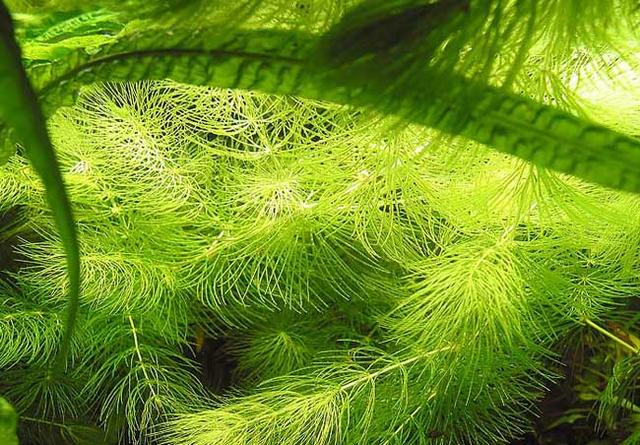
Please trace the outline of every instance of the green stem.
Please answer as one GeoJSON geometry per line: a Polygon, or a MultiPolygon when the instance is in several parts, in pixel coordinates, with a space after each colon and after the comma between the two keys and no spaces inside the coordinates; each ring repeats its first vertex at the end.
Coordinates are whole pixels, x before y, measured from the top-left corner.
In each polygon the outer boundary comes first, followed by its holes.
{"type": "Polygon", "coordinates": [[[435,354],[446,351],[453,350],[454,346],[446,346],[438,349],[421,354],[390,365],[370,374],[364,376],[340,387],[341,390],[345,391],[368,381],[374,380],[382,375],[412,364],[420,360],[435,354]]]}
{"type": "Polygon", "coordinates": [[[639,350],[613,334],[595,323],[588,318],[584,318],[584,322],[589,326],[616,342],[627,349],[634,354],[638,354],[639,350]]]}
{"type": "Polygon", "coordinates": [[[21,420],[30,422],[43,424],[57,427],[62,429],[66,429],[70,428],[67,425],[51,421],[48,420],[35,418],[27,416],[22,416],[23,415],[19,416],[20,421],[21,420]]]}
{"type": "MultiPolygon", "coordinates": [[[[133,337],[135,350],[138,360],[140,366],[142,370],[144,376],[147,382],[151,383],[152,381],[147,372],[146,365],[141,353],[137,333],[137,329],[135,325],[132,317],[128,314],[128,318],[131,328],[132,335],[133,337]]],[[[150,384],[149,388],[151,393],[154,400],[158,399],[154,388],[150,384]]]]}

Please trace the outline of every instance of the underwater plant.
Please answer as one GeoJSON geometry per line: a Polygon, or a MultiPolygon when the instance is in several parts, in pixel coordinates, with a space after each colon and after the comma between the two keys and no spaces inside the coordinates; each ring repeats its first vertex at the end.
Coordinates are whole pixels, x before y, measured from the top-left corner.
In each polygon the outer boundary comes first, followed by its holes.
{"type": "Polygon", "coordinates": [[[640,64],[637,32],[640,12],[633,0],[350,0],[136,1],[12,0],[0,13],[0,84],[8,94],[0,102],[0,418],[0,440],[15,442],[26,444],[292,445],[385,444],[510,444],[526,436],[532,443],[563,443],[547,433],[573,427],[573,440],[634,444],[640,440],[638,277],[640,246],[640,64]],[[558,414],[546,409],[558,390],[573,401],[558,414]]]}

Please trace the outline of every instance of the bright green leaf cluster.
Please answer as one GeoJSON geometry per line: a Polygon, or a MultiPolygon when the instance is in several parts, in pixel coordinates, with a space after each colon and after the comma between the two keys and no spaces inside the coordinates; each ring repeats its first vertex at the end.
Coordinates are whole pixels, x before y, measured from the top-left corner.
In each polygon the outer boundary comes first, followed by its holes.
{"type": "Polygon", "coordinates": [[[24,150],[0,167],[0,214],[2,253],[0,315],[0,391],[20,413],[20,432],[26,443],[151,443],[169,445],[504,444],[530,430],[537,402],[561,376],[561,342],[587,328],[622,347],[606,389],[596,399],[604,421],[637,410],[638,351],[629,334],[604,329],[612,319],[634,320],[630,304],[639,293],[640,198],[577,179],[637,191],[639,113],[630,104],[638,100],[635,19],[631,1],[550,1],[542,8],[533,0],[366,1],[319,1],[165,2],[142,6],[137,1],[81,3],[63,0],[32,7],[13,5],[26,69],[38,93],[73,208],[83,262],[78,326],[72,342],[62,312],[75,282],[67,276],[68,236],[56,230],[46,192],[24,157],[34,149],[25,126],[38,113],[3,114],[8,128],[20,124],[24,150]],[[66,358],[62,374],[49,366],[55,356],[66,358]],[[603,85],[616,94],[598,97],[603,85]],[[624,105],[624,123],[616,116],[624,105]]]}
{"type": "MultiPolygon", "coordinates": [[[[500,443],[527,430],[527,413],[556,376],[553,345],[564,334],[587,320],[596,320],[638,291],[633,247],[620,241],[635,226],[637,198],[596,188],[476,147],[474,156],[466,160],[451,156],[466,142],[440,140],[433,131],[398,127],[386,118],[315,102],[161,82],[99,85],[86,89],[75,107],[61,109],[49,122],[74,207],[84,256],[81,326],[73,347],[69,381],[52,380],[42,366],[59,345],[57,312],[66,300],[64,258],[38,182],[17,156],[2,169],[5,208],[19,204],[28,223],[18,228],[25,238],[16,246],[29,265],[11,276],[31,301],[31,312],[19,305],[19,294],[7,299],[5,336],[17,342],[14,350],[8,349],[5,367],[21,364],[3,377],[9,398],[29,417],[59,424],[62,418],[124,435],[123,440],[147,441],[161,434],[163,442],[180,444],[311,443],[418,443],[434,436],[477,443],[500,443]],[[183,355],[192,338],[216,337],[218,364],[197,363],[183,355]],[[205,394],[222,390],[230,384],[238,390],[218,399],[205,394]],[[223,361],[236,364],[221,370],[223,361]]],[[[196,357],[214,346],[196,344],[196,357]]]]}

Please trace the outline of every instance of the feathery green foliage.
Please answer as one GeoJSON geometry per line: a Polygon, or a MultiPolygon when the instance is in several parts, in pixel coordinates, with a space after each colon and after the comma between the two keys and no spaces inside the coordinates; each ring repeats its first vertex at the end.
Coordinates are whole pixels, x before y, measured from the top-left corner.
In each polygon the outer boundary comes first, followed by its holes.
{"type": "Polygon", "coordinates": [[[602,431],[632,443],[637,422],[638,324],[637,312],[640,205],[637,195],[607,188],[638,191],[639,147],[637,12],[633,1],[525,0],[354,1],[330,0],[287,2],[277,0],[140,2],[10,1],[25,69],[37,93],[73,209],[82,259],[82,283],[76,328],[62,374],[52,372],[51,361],[67,349],[63,313],[72,285],[67,276],[68,252],[51,216],[58,210],[46,197],[49,189],[30,168],[27,144],[0,167],[0,282],[0,392],[20,414],[19,434],[23,443],[200,445],[343,444],[497,444],[531,434],[544,397],[564,379],[566,362],[578,373],[576,390],[602,431]],[[566,359],[569,341],[587,338],[584,361],[566,359]]]}

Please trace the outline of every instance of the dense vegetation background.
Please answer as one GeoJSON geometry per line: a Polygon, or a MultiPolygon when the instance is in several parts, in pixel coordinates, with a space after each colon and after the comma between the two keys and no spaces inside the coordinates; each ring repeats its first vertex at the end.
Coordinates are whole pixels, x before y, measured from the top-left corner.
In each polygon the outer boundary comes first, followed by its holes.
{"type": "Polygon", "coordinates": [[[640,234],[640,89],[637,6],[634,1],[520,0],[363,1],[125,2],[65,2],[8,2],[16,29],[3,25],[0,80],[8,93],[0,114],[3,118],[0,176],[0,396],[0,439],[12,440],[15,408],[21,444],[173,444],[177,445],[356,444],[640,444],[640,317],[638,313],[640,234]],[[73,290],[73,233],[77,234],[83,276],[79,295],[73,290]],[[38,132],[40,121],[20,66],[24,67],[46,120],[47,132],[38,132]],[[74,216],[70,221],[61,196],[56,170],[61,172],[74,216]],[[72,296],[80,297],[75,328],[72,296]],[[59,166],[47,158],[49,140],[59,166]]]}

